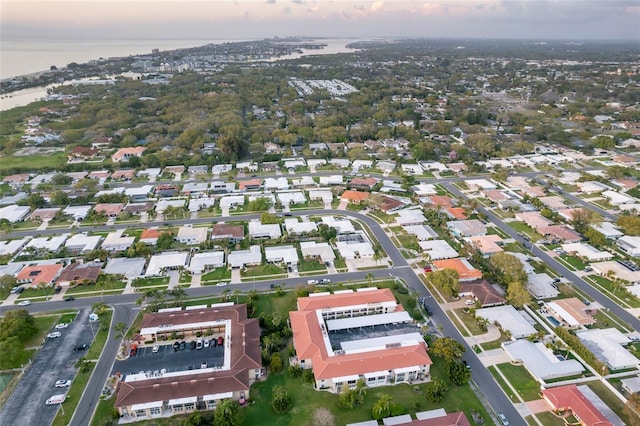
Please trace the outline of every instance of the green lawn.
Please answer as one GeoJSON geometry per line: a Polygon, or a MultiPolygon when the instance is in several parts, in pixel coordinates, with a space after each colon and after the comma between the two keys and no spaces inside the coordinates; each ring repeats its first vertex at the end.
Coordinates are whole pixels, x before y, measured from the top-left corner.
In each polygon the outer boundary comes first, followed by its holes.
{"type": "Polygon", "coordinates": [[[513,242],[509,242],[511,243],[507,243],[502,246],[504,251],[508,252],[517,253],[524,253],[526,254],[527,252],[521,244],[513,242]]]}
{"type": "Polygon", "coordinates": [[[599,290],[603,290],[609,293],[609,297],[613,299],[620,299],[628,304],[632,308],[636,308],[640,307],[640,299],[629,293],[621,290],[614,291],[614,286],[612,281],[604,277],[597,275],[589,275],[588,278],[596,282],[602,288],[599,290]]]}
{"type": "Polygon", "coordinates": [[[528,235],[532,241],[536,241],[542,238],[542,236],[524,223],[516,221],[513,221],[508,223],[509,226],[515,230],[521,233],[528,235]]]}
{"type": "MultiPolygon", "coordinates": [[[[79,285],[75,287],[67,289],[65,293],[71,295],[80,293],[95,292],[101,292],[101,290],[95,288],[95,284],[90,284],[86,285],[79,285]]],[[[121,281],[114,285],[112,288],[103,290],[106,294],[114,292],[118,290],[123,290],[126,286],[126,281],[121,281]]]]}
{"type": "Polygon", "coordinates": [[[166,285],[169,283],[170,278],[165,276],[163,277],[141,278],[135,279],[132,283],[132,287],[146,287],[166,285]]]}
{"type": "Polygon", "coordinates": [[[628,425],[631,424],[630,419],[623,411],[623,404],[604,384],[599,381],[594,381],[585,383],[595,393],[602,399],[605,404],[613,410],[615,414],[619,416],[622,419],[623,423],[628,425]]]}
{"type": "Polygon", "coordinates": [[[38,329],[37,333],[31,337],[32,338],[25,343],[25,347],[29,347],[41,345],[45,337],[52,329],[54,325],[58,323],[58,316],[34,316],[35,325],[38,329]]]}
{"type": "Polygon", "coordinates": [[[450,312],[446,312],[451,321],[456,327],[458,329],[462,336],[466,337],[470,337],[468,332],[463,326],[459,319],[456,317],[450,312]]]}
{"type": "Polygon", "coordinates": [[[60,409],[51,425],[53,426],[64,426],[68,425],[78,404],[86,386],[91,376],[91,371],[87,372],[78,372],[72,383],[71,387],[70,387],[65,401],[62,405],[64,409],[64,415],[60,409]]]}
{"type": "Polygon", "coordinates": [[[413,250],[418,251],[420,251],[420,246],[419,246],[417,237],[414,235],[398,235],[396,234],[395,236],[397,240],[398,240],[402,247],[413,250]]]}
{"type": "Polygon", "coordinates": [[[105,423],[105,419],[110,419],[112,415],[114,409],[114,405],[116,398],[115,394],[107,399],[100,399],[95,411],[93,418],[91,422],[91,426],[103,426],[105,423]]]}
{"type": "Polygon", "coordinates": [[[59,168],[61,164],[65,164],[67,160],[66,154],[63,152],[58,152],[48,155],[13,156],[4,159],[4,161],[0,162],[0,174],[4,174],[2,172],[4,168],[20,168],[28,170],[49,169],[55,169],[59,168]]]}
{"type": "Polygon", "coordinates": [[[316,259],[302,259],[298,267],[298,272],[326,272],[326,268],[323,263],[316,259]]]}
{"type": "Polygon", "coordinates": [[[217,282],[221,280],[227,280],[231,278],[231,271],[225,266],[223,266],[212,270],[202,275],[201,280],[204,284],[207,281],[213,281],[217,282]]]}
{"type": "MultiPolygon", "coordinates": [[[[560,419],[550,412],[543,412],[541,413],[537,413],[536,416],[543,426],[558,426],[564,424],[561,419],[560,419]]],[[[539,424],[534,420],[532,416],[527,416],[525,419],[529,425],[534,426],[539,426],[539,424]]]]}
{"type": "Polygon", "coordinates": [[[567,263],[577,270],[582,271],[587,265],[582,260],[577,257],[568,255],[563,255],[559,256],[561,258],[567,263]]]}
{"type": "Polygon", "coordinates": [[[192,276],[188,274],[180,274],[179,281],[179,283],[185,283],[190,284],[192,280],[192,276]]]}
{"type": "MultiPolygon", "coordinates": [[[[494,366],[499,369],[511,384],[518,392],[518,393],[523,400],[528,401],[540,399],[539,392],[540,394],[540,383],[535,380],[526,370],[523,366],[516,366],[509,363],[505,363],[494,366]]],[[[509,388],[504,390],[509,394],[510,394],[509,388]]]]}
{"type": "Polygon", "coordinates": [[[109,329],[111,325],[112,311],[110,310],[101,316],[98,321],[90,324],[92,326],[95,333],[95,338],[85,356],[85,358],[90,360],[99,358],[106,341],[108,337],[109,329]]]}
{"type": "Polygon", "coordinates": [[[348,205],[347,203],[346,209],[350,211],[360,211],[364,210],[367,206],[363,204],[359,204],[349,203],[348,205]]]}
{"type": "Polygon", "coordinates": [[[459,308],[455,310],[456,314],[474,336],[484,334],[488,331],[482,330],[478,324],[475,316],[470,311],[465,313],[465,308],[459,308]]]}
{"type": "Polygon", "coordinates": [[[240,273],[243,278],[248,278],[265,276],[274,275],[283,275],[287,273],[286,269],[273,264],[263,264],[248,268],[240,273]]]}
{"type": "Polygon", "coordinates": [[[0,376],[0,392],[1,394],[14,376],[14,374],[3,374],[1,375],[0,376]]]}

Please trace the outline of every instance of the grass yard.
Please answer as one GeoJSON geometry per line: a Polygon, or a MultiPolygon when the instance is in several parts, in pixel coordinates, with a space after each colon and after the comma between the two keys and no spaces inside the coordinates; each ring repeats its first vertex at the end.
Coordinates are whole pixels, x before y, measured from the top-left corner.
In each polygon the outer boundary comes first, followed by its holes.
{"type": "MultiPolygon", "coordinates": [[[[503,363],[496,366],[518,392],[518,393],[523,400],[528,401],[540,399],[539,392],[540,394],[540,383],[535,380],[526,370],[523,366],[516,366],[509,363],[503,363]]],[[[504,390],[509,394],[509,389],[504,390]]]]}
{"type": "Polygon", "coordinates": [[[543,237],[524,223],[515,221],[507,223],[510,227],[519,232],[527,235],[532,241],[537,241],[543,237]]]}
{"type": "Polygon", "coordinates": [[[615,290],[614,285],[612,281],[604,277],[597,275],[590,275],[586,277],[597,283],[601,288],[600,290],[604,290],[609,293],[609,297],[615,300],[620,298],[620,301],[624,301],[628,306],[632,308],[636,308],[640,307],[640,299],[629,293],[621,290],[613,291],[615,290]]]}
{"type": "Polygon", "coordinates": [[[34,316],[35,326],[38,328],[38,332],[29,340],[25,343],[25,347],[29,347],[41,345],[46,336],[58,322],[58,316],[34,316]]]}
{"type": "Polygon", "coordinates": [[[486,330],[482,330],[478,324],[474,315],[470,312],[465,312],[465,308],[459,308],[454,310],[458,317],[470,331],[472,335],[481,335],[486,333],[486,330]]]}
{"type": "Polygon", "coordinates": [[[302,273],[303,272],[326,272],[326,268],[323,263],[316,259],[302,259],[298,266],[298,271],[302,273]]]}
{"type": "Polygon", "coordinates": [[[631,420],[623,411],[623,404],[604,384],[599,381],[592,381],[585,384],[603,400],[605,404],[613,410],[615,414],[621,418],[625,425],[631,425],[631,420]]]}
{"type": "Polygon", "coordinates": [[[100,426],[105,424],[103,420],[112,418],[113,411],[116,398],[115,394],[107,399],[100,399],[93,416],[90,426],[100,426]]]}
{"type": "MultiPolygon", "coordinates": [[[[4,164],[8,168],[19,168],[31,170],[48,169],[55,169],[59,168],[61,164],[65,164],[67,160],[67,155],[63,152],[58,152],[48,155],[13,156],[4,159],[0,164],[4,164]]],[[[0,174],[5,167],[0,166],[0,174]]]]}
{"type": "Polygon", "coordinates": [[[165,277],[140,278],[133,279],[132,286],[135,287],[150,287],[155,286],[168,285],[170,278],[165,276],[165,277]]]}
{"type": "Polygon", "coordinates": [[[241,276],[244,278],[256,278],[265,276],[278,275],[284,275],[288,272],[285,269],[273,264],[263,264],[252,267],[246,269],[246,270],[241,272],[241,276]]]}
{"type": "Polygon", "coordinates": [[[363,204],[359,204],[349,203],[346,207],[347,210],[352,211],[356,211],[356,212],[364,210],[367,206],[363,204]]]}
{"type": "Polygon", "coordinates": [[[3,374],[1,375],[0,376],[0,393],[3,392],[6,387],[14,376],[14,374],[3,374]]]}
{"type": "Polygon", "coordinates": [[[456,327],[458,329],[462,336],[466,337],[470,337],[468,332],[464,327],[461,321],[450,312],[446,312],[451,321],[456,327]]]}
{"type": "Polygon", "coordinates": [[[184,284],[190,284],[192,280],[192,276],[188,274],[180,274],[179,281],[179,283],[184,284]]]}
{"type": "Polygon", "coordinates": [[[402,247],[419,252],[420,250],[417,237],[414,235],[400,235],[396,234],[395,236],[398,241],[401,245],[402,247]]]}
{"type": "MultiPolygon", "coordinates": [[[[537,413],[536,416],[543,426],[557,426],[563,424],[563,421],[550,412],[543,412],[541,413],[537,413]]],[[[527,416],[525,419],[530,426],[536,426],[540,425],[533,419],[533,416],[527,416]]]]}
{"type": "MultiPolygon", "coordinates": [[[[90,284],[86,285],[79,285],[75,287],[67,289],[64,295],[72,295],[81,293],[94,292],[101,292],[101,289],[96,289],[95,284],[90,284]]],[[[120,281],[111,288],[109,289],[105,289],[103,293],[109,294],[116,291],[123,290],[126,286],[127,283],[124,281],[120,281]]]]}
{"type": "Polygon", "coordinates": [[[231,271],[225,266],[223,266],[212,270],[203,275],[202,275],[201,279],[202,283],[208,282],[209,281],[213,281],[217,282],[221,280],[227,280],[231,278],[231,271]]]}
{"type": "Polygon", "coordinates": [[[584,269],[587,265],[582,260],[577,257],[568,255],[562,255],[558,257],[562,259],[567,263],[569,264],[575,269],[580,271],[584,269]]]}
{"type": "Polygon", "coordinates": [[[507,243],[502,246],[504,251],[514,253],[522,253],[527,254],[527,250],[520,244],[515,242],[509,242],[511,243],[507,243]]]}
{"type": "Polygon", "coordinates": [[[85,358],[90,360],[99,358],[108,336],[111,325],[112,311],[110,310],[99,318],[99,321],[89,324],[92,326],[95,333],[95,338],[85,356],[85,358]]]}

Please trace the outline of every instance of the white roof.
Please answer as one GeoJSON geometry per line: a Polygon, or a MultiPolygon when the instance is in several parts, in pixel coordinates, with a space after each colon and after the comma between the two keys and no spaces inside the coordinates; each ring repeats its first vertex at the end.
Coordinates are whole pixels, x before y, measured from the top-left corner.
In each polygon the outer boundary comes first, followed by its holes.
{"type": "Polygon", "coordinates": [[[351,162],[349,161],[351,160],[347,159],[334,158],[330,160],[329,159],[329,163],[335,165],[345,168],[349,166],[351,162]]]}
{"type": "Polygon", "coordinates": [[[276,178],[267,177],[264,181],[263,187],[267,190],[281,190],[289,188],[288,180],[284,177],[276,178]]]}
{"type": "Polygon", "coordinates": [[[332,331],[343,330],[381,325],[399,323],[411,322],[413,318],[405,311],[383,314],[367,315],[355,317],[330,320],[326,321],[328,331],[332,331]]]}
{"type": "Polygon", "coordinates": [[[389,344],[401,344],[401,346],[407,346],[416,345],[425,340],[419,332],[395,335],[391,335],[357,340],[340,342],[341,348],[347,353],[352,353],[379,350],[384,350],[389,344]]]}
{"type": "Polygon", "coordinates": [[[110,258],[103,272],[107,274],[123,275],[127,278],[132,279],[140,276],[144,268],[146,262],[145,258],[110,258]]]}
{"type": "Polygon", "coordinates": [[[592,228],[601,233],[606,237],[616,238],[620,237],[624,235],[624,233],[618,230],[616,226],[610,222],[603,222],[591,225],[592,228]]]}
{"type": "Polygon", "coordinates": [[[97,248],[102,238],[100,235],[93,236],[89,236],[84,234],[75,234],[68,239],[65,243],[66,247],[78,250],[81,252],[91,251],[97,248]]]}
{"type": "Polygon", "coordinates": [[[311,221],[299,222],[297,218],[287,218],[284,222],[286,230],[290,233],[294,233],[299,234],[307,232],[311,232],[317,230],[317,226],[316,223],[311,221]]]}
{"type": "Polygon", "coordinates": [[[207,197],[202,197],[200,198],[193,198],[189,200],[188,208],[190,212],[194,212],[215,205],[215,198],[207,197]]]}
{"type": "Polygon", "coordinates": [[[229,266],[234,267],[243,267],[247,264],[255,264],[262,263],[262,256],[260,246],[254,245],[249,248],[249,250],[243,250],[235,251],[231,252],[228,256],[228,262],[229,266]]]}
{"type": "Polygon", "coordinates": [[[184,207],[186,203],[187,200],[185,198],[179,199],[166,199],[162,198],[157,202],[156,206],[156,210],[159,212],[164,212],[165,209],[170,206],[173,207],[184,207]]]}
{"type": "Polygon", "coordinates": [[[268,237],[271,238],[278,238],[282,235],[280,225],[278,224],[263,224],[259,222],[252,222],[254,221],[248,223],[248,231],[250,236],[254,238],[268,237]]]}
{"type": "Polygon", "coordinates": [[[516,310],[512,305],[505,305],[501,306],[477,309],[475,315],[486,319],[491,323],[498,322],[502,327],[502,328],[510,331],[512,336],[517,339],[526,337],[536,333],[536,329],[531,325],[532,320],[529,316],[525,317],[526,313],[516,310]]]}
{"type": "Polygon", "coordinates": [[[194,397],[187,397],[171,399],[168,401],[168,405],[175,405],[191,403],[195,403],[197,400],[197,396],[192,396],[194,397]]]}
{"type": "Polygon", "coordinates": [[[422,224],[423,225],[407,225],[402,228],[408,233],[414,235],[421,241],[427,240],[435,238],[438,238],[438,235],[430,226],[422,224]]]}
{"type": "Polygon", "coordinates": [[[374,253],[373,248],[369,241],[360,242],[352,241],[339,241],[335,243],[342,257],[349,259],[354,259],[358,255],[361,257],[372,257],[374,253]]]}
{"type": "Polygon", "coordinates": [[[285,263],[292,264],[297,264],[299,260],[297,251],[295,247],[291,245],[284,246],[279,246],[265,247],[265,257],[267,261],[276,262],[281,261],[285,263]]]}
{"type": "Polygon", "coordinates": [[[202,400],[205,401],[211,401],[215,400],[228,399],[233,397],[233,392],[222,392],[224,393],[211,394],[203,395],[202,400]]]}
{"type": "Polygon", "coordinates": [[[444,240],[431,240],[429,241],[419,241],[418,243],[421,249],[429,255],[431,260],[438,260],[445,259],[454,258],[458,257],[458,252],[454,249],[444,240]]]}
{"type": "Polygon", "coordinates": [[[176,239],[183,242],[187,240],[195,240],[196,243],[200,243],[206,241],[207,237],[208,228],[202,227],[198,227],[182,226],[178,229],[178,233],[176,239]]]}
{"type": "Polygon", "coordinates": [[[154,186],[152,185],[144,185],[140,187],[132,187],[128,188],[124,191],[126,195],[130,197],[133,196],[145,196],[149,194],[154,190],[154,186]]]}
{"type": "Polygon", "coordinates": [[[225,196],[220,198],[220,207],[222,208],[226,208],[240,205],[244,205],[245,201],[245,199],[244,195],[236,195],[234,196],[225,196]]]}
{"type": "Polygon", "coordinates": [[[27,241],[26,238],[21,238],[23,239],[8,241],[0,241],[0,256],[11,255],[18,251],[27,241]]]}
{"type": "Polygon", "coordinates": [[[419,196],[434,195],[438,194],[434,184],[429,184],[421,183],[419,184],[414,186],[414,192],[419,196]]]}
{"type": "Polygon", "coordinates": [[[329,244],[325,242],[319,243],[311,241],[300,242],[301,253],[303,257],[311,256],[312,257],[320,257],[323,262],[335,260],[335,254],[333,250],[329,244]]]}
{"type": "Polygon", "coordinates": [[[102,248],[109,250],[124,250],[131,246],[135,242],[135,237],[127,237],[123,236],[125,229],[121,229],[114,232],[109,233],[105,238],[102,244],[102,248]]]}
{"type": "Polygon", "coordinates": [[[590,261],[598,261],[609,260],[614,257],[612,254],[606,251],[600,251],[595,248],[587,243],[570,243],[566,244],[562,244],[562,249],[569,253],[576,252],[580,256],[586,258],[590,261]]]}
{"type": "Polygon", "coordinates": [[[195,182],[193,183],[186,183],[183,187],[181,191],[183,193],[204,192],[208,191],[209,186],[209,182],[195,182]]]}
{"type": "Polygon", "coordinates": [[[446,416],[447,414],[444,408],[439,408],[437,409],[427,411],[417,412],[416,413],[416,419],[419,420],[425,420],[442,417],[446,416]]]}
{"type": "Polygon", "coordinates": [[[491,182],[486,179],[469,179],[471,180],[466,180],[465,183],[470,187],[476,187],[482,189],[494,189],[497,187],[495,183],[491,182]]]}
{"type": "Polygon", "coordinates": [[[0,218],[6,218],[9,222],[13,223],[21,221],[29,214],[30,210],[31,209],[27,206],[11,205],[0,208],[0,218]]]}
{"type": "Polygon", "coordinates": [[[503,347],[512,359],[522,361],[528,371],[536,378],[549,379],[560,377],[579,375],[585,368],[577,361],[572,359],[562,361],[555,356],[552,351],[545,347],[542,342],[534,343],[524,339],[513,342],[509,342],[503,343],[503,347]]]}
{"type": "Polygon", "coordinates": [[[628,204],[637,202],[636,199],[628,195],[620,193],[616,191],[609,190],[601,193],[605,198],[609,199],[610,203],[615,205],[624,204],[628,204]]]}
{"type": "Polygon", "coordinates": [[[553,298],[559,295],[558,291],[552,284],[553,280],[550,276],[545,273],[534,273],[532,274],[528,274],[527,288],[532,294],[535,298],[540,299],[553,298]]]}
{"type": "Polygon", "coordinates": [[[309,191],[309,199],[312,200],[317,199],[321,199],[326,202],[330,202],[333,200],[333,196],[332,192],[328,189],[317,189],[319,190],[314,189],[309,191]]]}
{"type": "Polygon", "coordinates": [[[422,223],[427,221],[423,213],[423,211],[419,208],[408,208],[396,211],[397,215],[395,219],[396,223],[403,225],[408,225],[422,223]]]}
{"type": "Polygon", "coordinates": [[[94,195],[94,199],[104,195],[121,194],[125,193],[125,187],[116,187],[118,188],[114,188],[107,190],[102,190],[98,192],[94,195]]]}
{"type": "Polygon", "coordinates": [[[250,201],[254,201],[258,199],[267,199],[270,203],[271,204],[275,204],[276,202],[275,196],[270,193],[265,192],[261,193],[252,193],[248,194],[248,200],[250,201]]]}
{"type": "Polygon", "coordinates": [[[188,269],[195,273],[201,273],[207,266],[214,267],[219,267],[224,265],[224,251],[214,251],[212,252],[207,252],[197,253],[192,256],[188,269]]]}
{"type": "MultiPolygon", "coordinates": [[[[387,417],[382,419],[383,423],[384,426],[393,426],[403,424],[407,424],[412,422],[412,418],[410,414],[405,414],[403,415],[398,415],[391,417],[387,417]]],[[[406,372],[413,371],[415,370],[410,370],[406,372]]]]}
{"type": "Polygon", "coordinates": [[[159,176],[162,172],[163,171],[159,168],[146,168],[148,169],[140,170],[137,174],[138,176],[142,176],[155,177],[159,176]]]}
{"type": "Polygon", "coordinates": [[[160,275],[162,268],[173,268],[181,266],[186,266],[188,258],[189,252],[167,252],[152,256],[150,260],[146,271],[146,275],[160,275]]]}
{"type": "Polygon", "coordinates": [[[71,216],[76,220],[81,220],[85,219],[92,207],[93,206],[87,205],[81,206],[68,206],[63,209],[63,213],[66,215],[71,216]]]}
{"type": "Polygon", "coordinates": [[[631,343],[631,340],[616,328],[609,328],[607,329],[593,329],[576,333],[585,346],[600,360],[604,362],[613,370],[623,369],[640,366],[640,360],[633,355],[623,347],[631,343]]]}
{"type": "Polygon", "coordinates": [[[37,249],[46,250],[53,252],[58,251],[65,241],[69,236],[69,234],[61,234],[63,235],[48,237],[40,237],[31,239],[25,248],[33,247],[37,249]]]}
{"type": "Polygon", "coordinates": [[[134,404],[130,407],[133,411],[138,410],[143,410],[151,408],[159,408],[163,406],[163,401],[150,401],[152,402],[148,402],[136,404],[134,404]]]}
{"type": "Polygon", "coordinates": [[[371,160],[354,160],[352,163],[352,167],[355,169],[362,168],[371,168],[373,163],[371,160]]]}
{"type": "Polygon", "coordinates": [[[349,219],[346,218],[342,219],[337,219],[332,216],[322,216],[322,222],[327,225],[336,229],[340,233],[345,233],[354,232],[355,228],[349,219]]]}
{"type": "Polygon", "coordinates": [[[306,197],[302,191],[294,191],[290,192],[277,192],[277,196],[281,204],[285,205],[296,204],[302,204],[307,202],[306,197]]]}

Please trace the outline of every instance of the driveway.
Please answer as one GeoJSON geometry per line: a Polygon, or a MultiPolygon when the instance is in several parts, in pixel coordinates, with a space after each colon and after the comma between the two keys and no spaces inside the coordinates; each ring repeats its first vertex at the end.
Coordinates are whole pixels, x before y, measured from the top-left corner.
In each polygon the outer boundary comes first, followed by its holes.
{"type": "MultiPolygon", "coordinates": [[[[68,389],[62,388],[55,388],[55,381],[60,380],[73,380],[76,373],[75,362],[87,352],[75,352],[72,348],[80,343],[92,343],[93,336],[88,318],[91,309],[83,309],[67,329],[58,330],[63,335],[59,338],[46,340],[32,364],[28,369],[0,413],[0,425],[10,425],[49,426],[52,422],[58,409],[58,405],[46,405],[45,401],[53,395],[66,393],[68,389]]],[[[96,323],[92,325],[96,329],[100,326],[96,323]]]]}

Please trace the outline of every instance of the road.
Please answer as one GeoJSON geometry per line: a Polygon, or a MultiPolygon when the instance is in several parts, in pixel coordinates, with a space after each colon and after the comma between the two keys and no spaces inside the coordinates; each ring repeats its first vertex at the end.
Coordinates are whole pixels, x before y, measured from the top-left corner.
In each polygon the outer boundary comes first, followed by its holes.
{"type": "MultiPolygon", "coordinates": [[[[485,215],[494,225],[514,239],[530,249],[532,253],[568,280],[583,292],[606,308],[613,314],[631,326],[634,330],[640,330],[640,320],[631,314],[600,292],[587,283],[540,248],[534,245],[530,248],[531,244],[522,237],[516,231],[501,220],[491,211],[481,206],[477,206],[477,210],[485,215]]],[[[463,193],[452,185],[445,185],[447,190],[456,195],[466,197],[463,193]]]]}
{"type": "MultiPolygon", "coordinates": [[[[418,297],[432,297],[389,237],[374,219],[359,213],[345,210],[338,213],[361,221],[367,225],[393,264],[391,268],[331,275],[322,275],[321,278],[330,278],[334,282],[365,280],[369,272],[378,278],[397,277],[403,279],[416,293],[418,297]]],[[[472,368],[472,377],[482,390],[485,397],[495,411],[504,413],[514,426],[527,425],[508,398],[488,371],[483,365],[444,312],[437,303],[432,303],[433,318],[442,328],[444,335],[452,337],[462,343],[466,349],[465,359],[472,368]]],[[[118,349],[118,342],[110,337],[71,423],[73,426],[87,424],[93,410],[92,403],[97,401],[111,369],[118,349]]],[[[130,323],[135,315],[131,309],[139,295],[133,294],[104,296],[104,302],[115,307],[113,323],[121,322],[130,323]]],[[[35,303],[27,308],[32,312],[38,312],[69,308],[69,303],[79,306],[90,306],[101,299],[97,297],[77,299],[73,302],[62,302],[54,301],[35,303]]],[[[293,288],[302,282],[306,279],[293,278],[234,284],[232,288],[247,292],[253,288],[268,289],[270,285],[284,283],[286,287],[293,288]]],[[[203,297],[222,293],[226,287],[212,287],[185,289],[189,297],[203,297]]],[[[229,220],[229,218],[215,218],[211,219],[184,220],[170,221],[175,225],[190,223],[209,223],[222,220],[229,220]]],[[[307,215],[336,214],[336,210],[309,210],[293,215],[307,215]]],[[[233,216],[233,220],[245,220],[260,217],[256,215],[233,216]]],[[[9,309],[14,309],[18,307],[0,307],[0,314],[9,309]]],[[[105,229],[112,229],[112,227],[99,227],[105,229]]],[[[154,226],[147,222],[146,227],[154,226]]],[[[163,222],[155,225],[162,226],[163,222]]]]}

